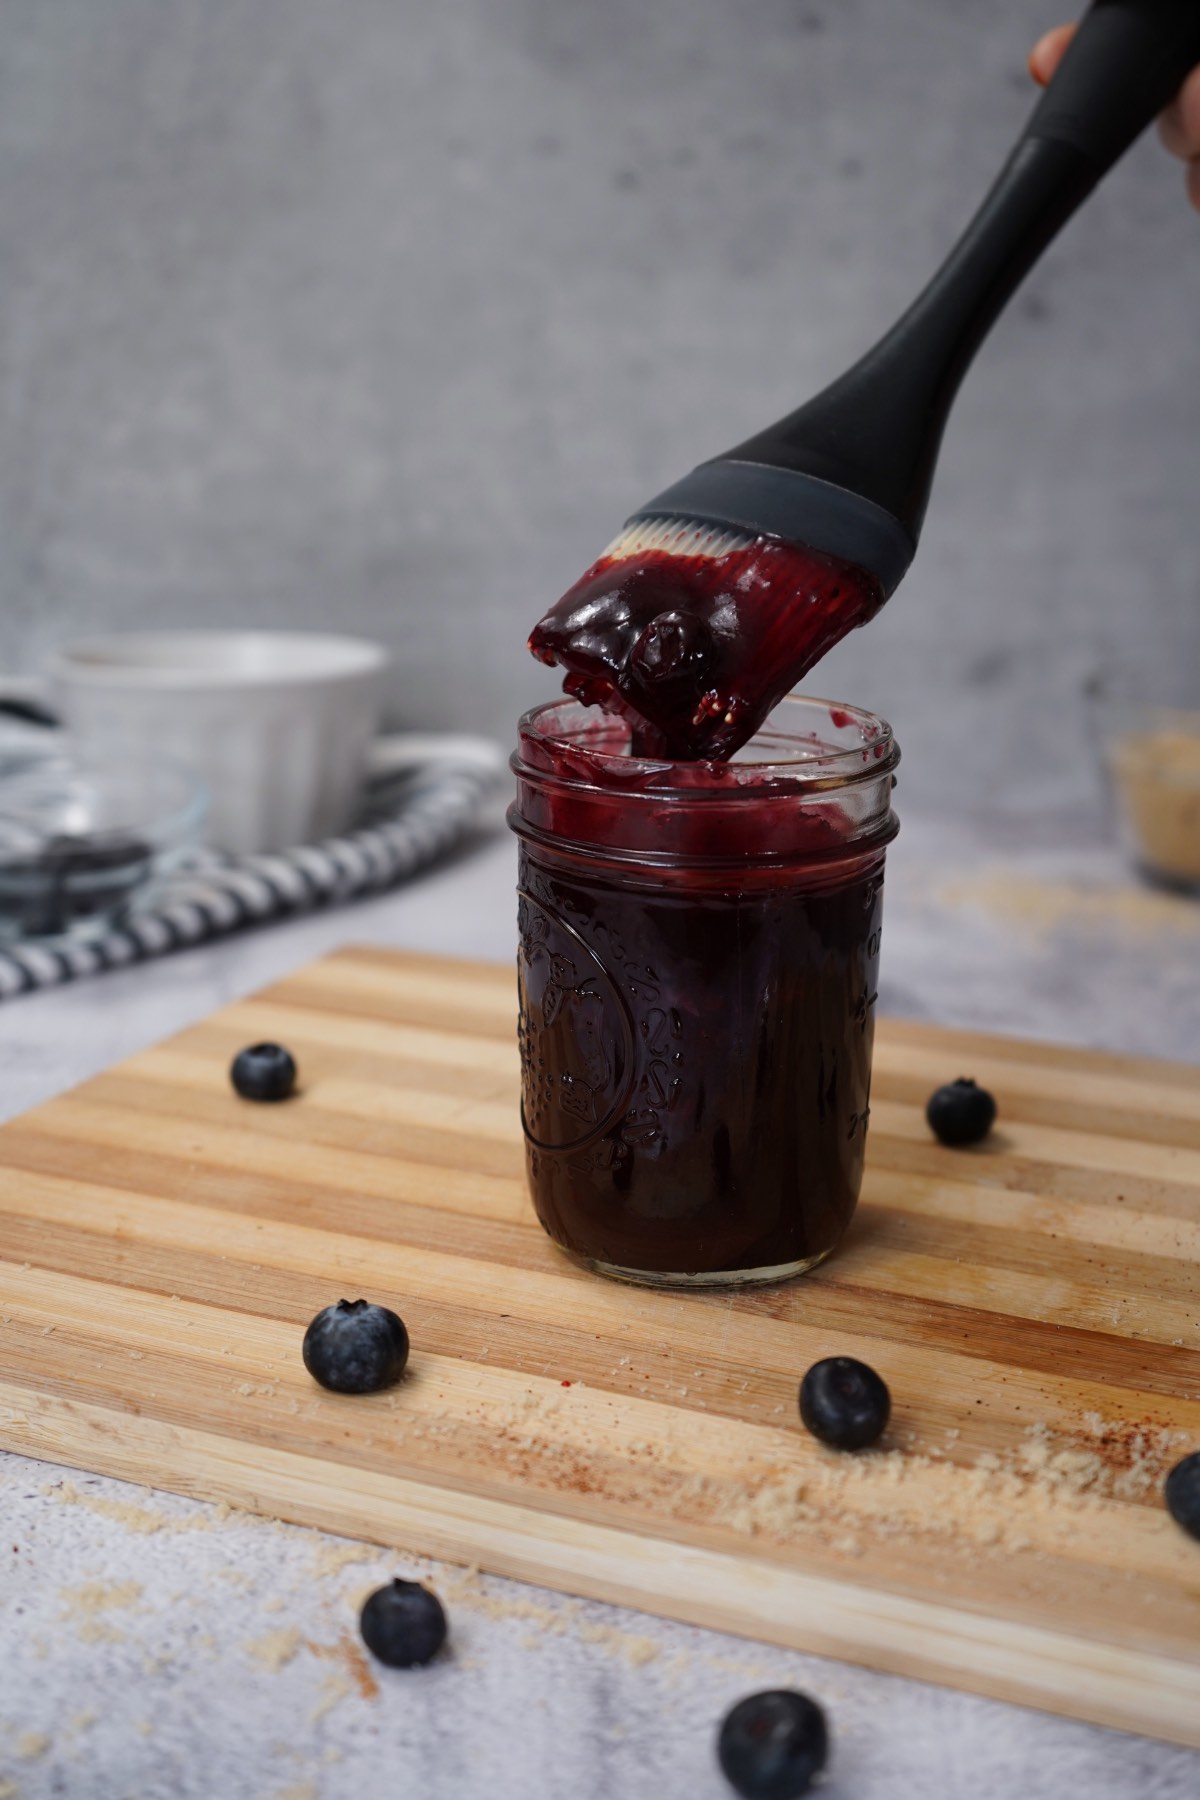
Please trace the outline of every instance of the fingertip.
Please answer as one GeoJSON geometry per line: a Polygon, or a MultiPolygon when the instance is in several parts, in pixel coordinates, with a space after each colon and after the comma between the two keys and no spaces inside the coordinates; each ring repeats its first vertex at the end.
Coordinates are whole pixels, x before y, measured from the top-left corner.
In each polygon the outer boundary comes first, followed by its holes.
{"type": "Polygon", "coordinates": [[[1048,39],[1044,37],[1031,48],[1028,60],[1028,72],[1036,84],[1043,87],[1047,85],[1052,71],[1047,47],[1048,39]]]}
{"type": "Polygon", "coordinates": [[[1191,72],[1182,86],[1176,101],[1181,128],[1189,146],[1189,157],[1200,157],[1200,65],[1191,72]]]}
{"type": "Polygon", "coordinates": [[[1077,27],[1069,24],[1053,28],[1042,36],[1034,46],[1029,57],[1029,71],[1033,79],[1041,86],[1046,86],[1053,77],[1072,38],[1077,27]]]}
{"type": "Polygon", "coordinates": [[[1196,68],[1186,80],[1174,98],[1162,112],[1158,124],[1160,138],[1171,153],[1185,160],[1200,156],[1200,68],[1196,68]]]}

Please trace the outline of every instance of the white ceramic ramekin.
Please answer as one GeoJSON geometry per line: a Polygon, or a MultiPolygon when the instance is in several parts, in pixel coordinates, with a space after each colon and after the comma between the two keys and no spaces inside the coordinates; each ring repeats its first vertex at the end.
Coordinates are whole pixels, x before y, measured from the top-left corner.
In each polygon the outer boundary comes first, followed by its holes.
{"type": "Polygon", "coordinates": [[[48,675],[52,703],[73,737],[85,747],[120,747],[168,757],[199,776],[211,798],[205,836],[212,845],[233,853],[261,852],[307,843],[338,833],[353,822],[370,745],[376,730],[389,652],[372,641],[315,633],[250,631],[184,631],[116,634],[68,644],[53,657],[48,675]]]}

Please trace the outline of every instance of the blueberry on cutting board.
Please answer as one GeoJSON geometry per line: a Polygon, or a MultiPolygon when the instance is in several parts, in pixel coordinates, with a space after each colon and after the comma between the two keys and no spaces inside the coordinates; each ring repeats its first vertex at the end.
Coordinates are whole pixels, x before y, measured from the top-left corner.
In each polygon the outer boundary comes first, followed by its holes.
{"type": "Polygon", "coordinates": [[[1200,1540],[1200,1450],[1183,1458],[1170,1472],[1164,1484],[1164,1496],[1168,1511],[1180,1527],[1195,1539],[1200,1540]]]}
{"type": "Polygon", "coordinates": [[[360,1615],[360,1631],[366,1646],[377,1659],[389,1667],[408,1668],[428,1663],[438,1653],[446,1639],[447,1623],[444,1610],[436,1595],[419,1583],[397,1578],[369,1595],[360,1615]]]}
{"type": "Polygon", "coordinates": [[[995,1121],[997,1110],[993,1096],[972,1079],[960,1077],[935,1091],[927,1103],[925,1119],[940,1143],[950,1147],[963,1147],[980,1142],[988,1135],[995,1121]]]}
{"type": "Polygon", "coordinates": [[[409,1351],[408,1331],[400,1318],[389,1309],[360,1299],[350,1301],[343,1299],[319,1312],[306,1329],[302,1350],[305,1366],[316,1381],[330,1390],[350,1394],[365,1394],[379,1391],[395,1383],[404,1371],[409,1351]]]}
{"type": "Polygon", "coordinates": [[[866,1447],[876,1441],[886,1428],[890,1413],[890,1393],[884,1381],[872,1368],[858,1360],[844,1356],[822,1359],[807,1370],[799,1389],[800,1417],[808,1430],[822,1442],[837,1449],[850,1450],[866,1447]]]}
{"type": "Polygon", "coordinates": [[[230,1078],[235,1091],[244,1099],[263,1102],[277,1102],[292,1096],[297,1078],[297,1066],[293,1057],[284,1047],[274,1043],[263,1042],[249,1046],[240,1051],[231,1065],[230,1078]]]}
{"type": "Polygon", "coordinates": [[[828,1757],[828,1729],[822,1708],[804,1694],[790,1690],[773,1690],[752,1695],[737,1704],[722,1722],[716,1751],[723,1774],[742,1800],[796,1800],[808,1791],[814,1777],[824,1768],[828,1757]]]}

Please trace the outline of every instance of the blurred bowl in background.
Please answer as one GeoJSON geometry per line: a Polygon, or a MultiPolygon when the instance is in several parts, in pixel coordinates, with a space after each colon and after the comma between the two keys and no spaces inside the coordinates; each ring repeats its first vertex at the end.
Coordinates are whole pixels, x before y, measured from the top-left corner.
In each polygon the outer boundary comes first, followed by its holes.
{"type": "Polygon", "coordinates": [[[326,838],[350,827],[359,805],[369,746],[375,734],[390,653],[373,641],[331,634],[279,631],[174,631],[121,633],[67,645],[51,660],[49,685],[52,704],[76,738],[99,750],[118,746],[145,757],[163,754],[200,776],[210,796],[205,841],[223,851],[239,854],[273,851],[326,838]]]}
{"type": "Polygon", "coordinates": [[[1200,709],[1153,702],[1096,679],[1088,693],[1097,743],[1110,789],[1121,840],[1135,865],[1153,880],[1184,892],[1200,894],[1200,709]]]}
{"type": "Polygon", "coordinates": [[[162,869],[198,840],[206,806],[205,790],[193,774],[162,758],[55,753],[0,775],[0,939],[92,937],[117,922],[162,869]]]}

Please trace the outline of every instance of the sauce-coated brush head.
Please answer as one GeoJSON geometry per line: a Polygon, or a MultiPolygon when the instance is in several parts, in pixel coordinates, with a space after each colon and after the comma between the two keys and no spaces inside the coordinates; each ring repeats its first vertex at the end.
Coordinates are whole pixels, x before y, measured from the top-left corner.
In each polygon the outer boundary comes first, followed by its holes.
{"type": "Polygon", "coordinates": [[[882,587],[864,571],[795,544],[686,520],[645,517],[634,520],[543,620],[530,637],[530,649],[541,661],[565,667],[564,688],[580,700],[629,716],[635,725],[635,754],[682,759],[728,757],[750,738],[790,687],[853,625],[866,622],[883,602],[882,587]]]}

